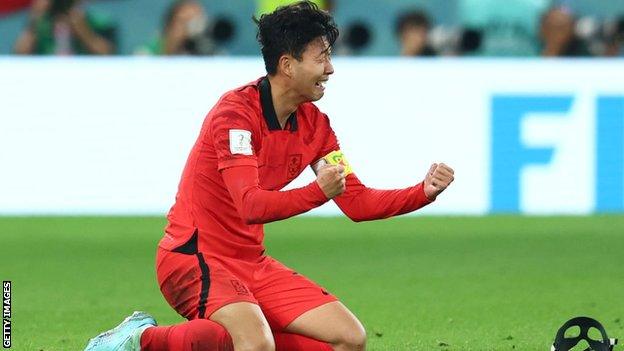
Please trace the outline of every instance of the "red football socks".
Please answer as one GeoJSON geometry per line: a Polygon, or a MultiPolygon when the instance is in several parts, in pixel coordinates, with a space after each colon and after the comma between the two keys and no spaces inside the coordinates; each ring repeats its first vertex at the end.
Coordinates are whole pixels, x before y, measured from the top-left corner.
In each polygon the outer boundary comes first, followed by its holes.
{"type": "MultiPolygon", "coordinates": [[[[234,351],[231,337],[224,327],[219,324],[209,320],[203,319],[196,319],[174,326],[163,326],[151,327],[145,330],[141,337],[141,350],[146,351],[165,351],[169,350],[184,351],[198,351],[203,350],[226,351],[234,351]]],[[[297,334],[281,333],[275,333],[274,338],[276,346],[276,351],[331,351],[332,347],[328,344],[320,341],[297,334]]]]}
{"type": "Polygon", "coordinates": [[[150,327],[144,331],[141,337],[141,350],[146,351],[166,351],[170,350],[189,351],[212,350],[219,351],[234,351],[233,347],[231,337],[221,325],[212,321],[204,319],[195,319],[178,325],[150,327]]]}

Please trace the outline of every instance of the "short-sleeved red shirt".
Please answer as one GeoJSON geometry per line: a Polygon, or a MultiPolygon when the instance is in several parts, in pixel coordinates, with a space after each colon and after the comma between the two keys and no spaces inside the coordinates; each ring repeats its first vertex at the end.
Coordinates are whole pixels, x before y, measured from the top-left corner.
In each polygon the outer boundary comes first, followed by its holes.
{"type": "Polygon", "coordinates": [[[261,257],[264,251],[263,242],[263,224],[247,224],[242,220],[223,180],[220,171],[226,168],[243,165],[258,167],[259,185],[266,190],[279,190],[293,180],[308,166],[332,151],[340,149],[327,117],[313,103],[302,103],[288,119],[284,129],[280,127],[273,105],[269,80],[265,77],[224,94],[206,117],[199,136],[188,158],[179,187],[175,202],[168,215],[168,224],[159,246],[167,250],[174,250],[184,246],[192,239],[196,241],[197,251],[219,256],[248,258],[261,257]]]}

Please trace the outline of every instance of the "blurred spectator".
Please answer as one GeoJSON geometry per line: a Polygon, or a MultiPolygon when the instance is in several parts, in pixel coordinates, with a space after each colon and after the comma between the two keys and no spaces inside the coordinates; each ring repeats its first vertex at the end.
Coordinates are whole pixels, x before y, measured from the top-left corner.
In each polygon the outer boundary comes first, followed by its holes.
{"type": "Polygon", "coordinates": [[[473,54],[492,56],[533,56],[539,54],[537,31],[540,15],[550,4],[552,0],[459,0],[459,24],[464,28],[470,29],[463,33],[459,53],[469,52],[473,54]]]}
{"type": "Polygon", "coordinates": [[[586,44],[579,38],[575,35],[575,20],[569,10],[563,7],[553,7],[542,16],[540,26],[540,31],[542,42],[542,48],[541,55],[547,57],[567,56],[567,57],[590,56],[590,53],[586,44]]]}
{"type": "Polygon", "coordinates": [[[436,52],[428,43],[430,24],[430,20],[424,11],[417,10],[404,13],[397,19],[395,30],[400,42],[402,56],[435,56],[436,52]]]}
{"type": "Polygon", "coordinates": [[[220,19],[214,22],[210,21],[202,5],[196,0],[177,0],[171,4],[164,16],[163,21],[163,30],[161,35],[151,43],[138,49],[136,53],[140,54],[163,55],[215,55],[218,51],[218,43],[229,40],[233,34],[234,28],[231,22],[224,19],[220,19]]]}
{"type": "Polygon", "coordinates": [[[15,45],[15,52],[19,54],[58,55],[88,54],[99,55],[106,55],[113,54],[116,50],[116,28],[112,22],[104,16],[84,11],[81,7],[81,0],[34,0],[31,6],[28,24],[19,37],[15,45]]]}
{"type": "Polygon", "coordinates": [[[624,16],[621,16],[615,23],[612,30],[609,36],[605,55],[613,57],[617,56],[624,57],[624,16]]]}

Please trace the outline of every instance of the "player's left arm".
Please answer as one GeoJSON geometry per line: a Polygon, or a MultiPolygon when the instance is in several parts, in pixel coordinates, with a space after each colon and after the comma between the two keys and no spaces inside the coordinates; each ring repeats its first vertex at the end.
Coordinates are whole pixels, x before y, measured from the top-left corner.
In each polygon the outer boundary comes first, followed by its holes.
{"type": "Polygon", "coordinates": [[[353,172],[347,161],[340,151],[335,151],[311,165],[315,172],[326,164],[339,163],[345,165],[345,172],[346,188],[343,194],[333,199],[343,213],[356,222],[380,219],[386,218],[411,212],[419,209],[434,201],[454,180],[454,170],[443,163],[436,163],[432,164],[423,181],[413,186],[401,189],[385,190],[375,189],[365,186],[353,172]],[[339,161],[336,161],[336,153],[340,154],[339,161]]]}
{"type": "Polygon", "coordinates": [[[353,172],[346,157],[340,150],[340,146],[337,138],[326,115],[321,114],[317,128],[320,138],[326,142],[317,155],[317,160],[310,165],[316,174],[325,164],[340,164],[344,167],[345,189],[342,194],[333,198],[334,201],[345,215],[356,222],[386,218],[411,212],[421,208],[435,200],[454,180],[454,171],[444,163],[432,164],[423,181],[413,186],[402,189],[386,190],[373,189],[364,185],[353,172]]]}

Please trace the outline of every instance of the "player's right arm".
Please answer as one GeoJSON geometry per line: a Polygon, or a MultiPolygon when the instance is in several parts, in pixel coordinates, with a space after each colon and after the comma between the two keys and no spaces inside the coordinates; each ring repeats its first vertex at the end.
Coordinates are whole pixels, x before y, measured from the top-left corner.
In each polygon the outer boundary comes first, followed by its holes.
{"type": "Polygon", "coordinates": [[[259,181],[257,159],[253,141],[256,133],[260,133],[244,115],[233,110],[218,114],[214,117],[210,131],[216,152],[219,171],[241,219],[248,224],[266,223],[291,217],[308,211],[321,205],[344,191],[345,187],[342,169],[337,166],[327,167],[319,172],[316,180],[303,187],[286,191],[274,191],[261,188],[259,181]]]}
{"type": "Polygon", "coordinates": [[[224,181],[241,218],[248,224],[266,223],[291,217],[308,211],[323,204],[332,198],[342,193],[345,189],[344,178],[338,166],[331,166],[320,172],[316,180],[304,187],[285,191],[275,191],[262,189],[259,184],[257,167],[251,166],[234,166],[223,169],[221,173],[224,181]]]}

